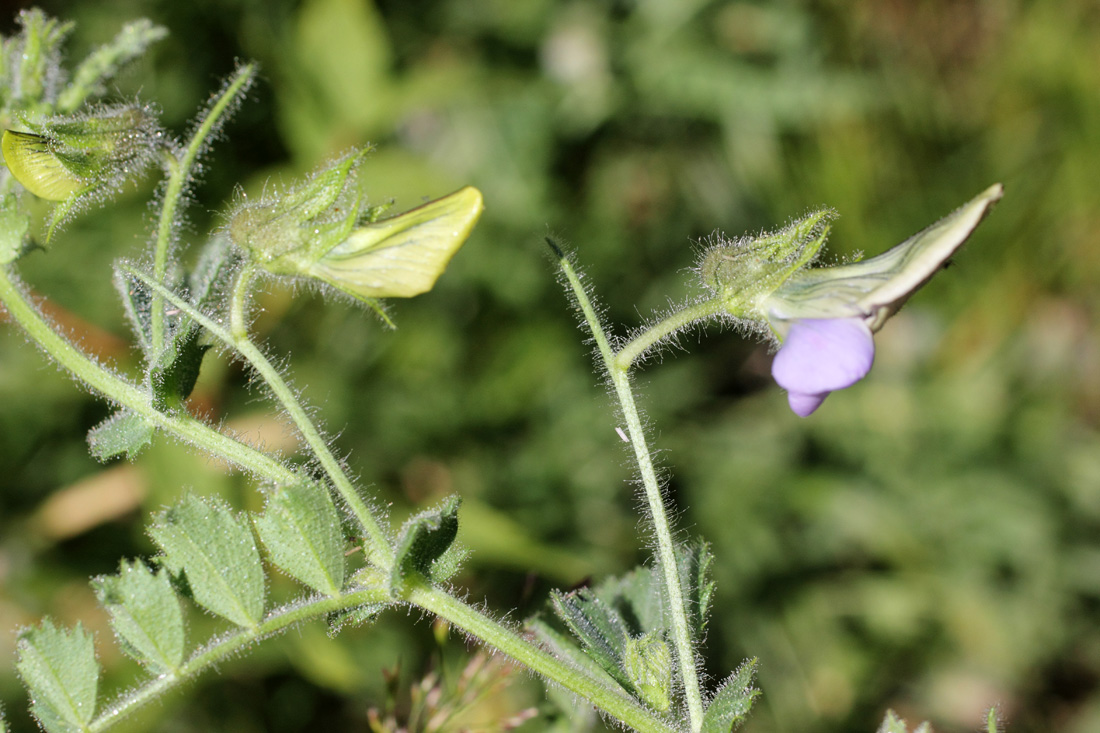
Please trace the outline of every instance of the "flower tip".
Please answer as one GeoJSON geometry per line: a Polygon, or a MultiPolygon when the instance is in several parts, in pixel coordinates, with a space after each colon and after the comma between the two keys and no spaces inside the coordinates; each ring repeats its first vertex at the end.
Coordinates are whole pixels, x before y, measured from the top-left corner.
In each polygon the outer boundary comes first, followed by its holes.
{"type": "Polygon", "coordinates": [[[792,391],[788,393],[788,400],[791,410],[800,417],[807,417],[815,411],[823,402],[829,393],[811,394],[801,393],[792,391]]]}

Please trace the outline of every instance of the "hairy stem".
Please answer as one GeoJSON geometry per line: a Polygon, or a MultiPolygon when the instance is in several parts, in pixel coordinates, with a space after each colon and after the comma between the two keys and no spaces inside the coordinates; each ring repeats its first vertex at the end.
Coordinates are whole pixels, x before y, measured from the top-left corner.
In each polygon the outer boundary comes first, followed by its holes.
{"type": "Polygon", "coordinates": [[[240,273],[231,301],[230,329],[226,330],[185,300],[133,267],[125,266],[122,269],[148,286],[156,295],[182,311],[217,338],[241,355],[261,377],[290,416],[343,500],[363,528],[370,546],[372,562],[387,569],[392,565],[393,552],[388,535],[362,498],[299,401],[275,367],[248,337],[245,308],[247,298],[246,293],[255,273],[247,264],[240,273]]]}
{"type": "Polygon", "coordinates": [[[726,309],[721,298],[716,296],[706,300],[675,311],[661,321],[645,329],[619,350],[612,358],[615,369],[626,371],[650,348],[664,339],[690,325],[721,313],[726,309]]]}
{"type": "Polygon", "coordinates": [[[609,688],[521,637],[514,631],[488,617],[443,591],[430,586],[421,580],[409,578],[406,597],[409,602],[433,613],[525,665],[533,671],[581,696],[623,723],[643,732],[670,733],[675,730],[655,717],[653,713],[619,691],[609,688]]]}
{"type": "Polygon", "coordinates": [[[254,629],[241,629],[227,636],[218,637],[199,650],[175,672],[161,675],[118,699],[114,704],[91,721],[86,729],[90,733],[105,730],[144,705],[157,699],[168,691],[196,677],[207,669],[253,645],[258,641],[303,622],[323,617],[329,614],[373,603],[384,603],[389,600],[386,591],[380,588],[369,588],[350,592],[336,598],[323,598],[274,610],[254,629]]]}
{"type": "MultiPolygon", "coordinates": [[[[658,561],[662,572],[671,620],[673,641],[676,649],[691,729],[698,732],[702,728],[703,713],[702,694],[695,665],[695,656],[668,516],[633,395],[629,375],[630,361],[617,359],[582,284],[568,259],[561,255],[559,262],[594,337],[620,404],[641,476],[657,546],[658,561]]],[[[666,320],[671,326],[665,335],[702,316],[697,315],[671,328],[672,318],[666,320]]]]}
{"type": "Polygon", "coordinates": [[[271,482],[286,484],[298,479],[293,471],[260,451],[220,433],[189,416],[163,413],[153,408],[148,393],[110,371],[81,351],[55,331],[28,300],[12,267],[2,267],[0,271],[0,301],[12,318],[45,353],[80,380],[112,402],[140,415],[153,425],[203,450],[213,456],[219,457],[271,482]]]}
{"type": "MultiPolygon", "coordinates": [[[[166,277],[173,233],[176,227],[177,211],[186,188],[191,179],[198,156],[215,130],[238,97],[251,83],[257,70],[253,64],[245,64],[240,67],[230,79],[223,91],[210,107],[206,115],[199,124],[187,145],[178,156],[171,156],[169,168],[170,173],[166,183],[158,224],[154,252],[154,277],[158,283],[163,283],[166,277]]],[[[165,334],[163,304],[158,296],[152,300],[151,321],[151,340],[153,353],[157,353],[162,347],[165,334]]]]}

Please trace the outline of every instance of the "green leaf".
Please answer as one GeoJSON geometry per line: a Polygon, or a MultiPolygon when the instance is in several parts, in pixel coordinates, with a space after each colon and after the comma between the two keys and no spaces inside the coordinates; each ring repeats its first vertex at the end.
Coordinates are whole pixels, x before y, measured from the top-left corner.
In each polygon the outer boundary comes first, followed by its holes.
{"type": "Polygon", "coordinates": [[[167,572],[161,571],[154,574],[142,561],[122,561],[118,575],[103,576],[93,579],[92,584],[98,598],[110,615],[111,626],[121,641],[123,649],[132,657],[146,666],[155,674],[177,671],[182,662],[184,654],[184,621],[181,605],[173,589],[167,572]]]}
{"type": "Polygon", "coordinates": [[[329,621],[329,635],[335,635],[345,628],[372,624],[378,617],[391,604],[383,603],[370,603],[333,614],[329,621]]]}
{"type": "Polygon", "coordinates": [[[618,611],[595,595],[591,590],[583,589],[569,594],[553,593],[552,598],[553,606],[558,615],[581,642],[588,655],[626,689],[634,692],[633,686],[624,669],[624,658],[627,644],[630,637],[625,623],[618,611]]]}
{"type": "Polygon", "coordinates": [[[344,542],[340,519],[329,492],[324,486],[311,481],[278,488],[270,493],[264,513],[255,519],[256,527],[276,566],[299,581],[319,592],[331,597],[339,596],[343,586],[345,571],[344,542]]]}
{"type": "Polygon", "coordinates": [[[668,645],[658,634],[653,633],[629,639],[626,645],[624,659],[624,670],[643,702],[660,712],[665,712],[670,708],[672,683],[672,656],[668,645]]]}
{"type": "Polygon", "coordinates": [[[453,496],[447,498],[439,508],[419,513],[405,522],[398,537],[396,555],[390,582],[395,593],[402,587],[407,574],[415,572],[433,579],[433,565],[450,549],[458,531],[458,510],[461,501],[459,497],[453,496]]]}
{"type": "Polygon", "coordinates": [[[136,278],[125,271],[122,266],[125,261],[114,264],[114,283],[117,290],[122,299],[124,309],[133,329],[140,347],[147,361],[150,357],[152,324],[151,314],[152,302],[152,294],[149,288],[136,278]]]}
{"type": "Polygon", "coordinates": [[[528,621],[527,628],[534,632],[539,641],[546,646],[558,657],[569,662],[573,666],[587,674],[591,678],[600,682],[607,688],[622,693],[622,684],[609,674],[604,667],[587,654],[576,644],[574,639],[560,632],[544,620],[536,618],[528,621]]]}
{"type": "Polygon", "coordinates": [[[676,558],[681,579],[686,592],[686,610],[693,639],[700,640],[704,638],[712,595],[716,584],[710,578],[710,568],[714,557],[709,550],[709,543],[699,542],[686,548],[676,548],[676,558]]]}
{"type": "Polygon", "coordinates": [[[59,96],[57,108],[64,113],[73,111],[90,96],[98,96],[107,91],[104,82],[117,74],[122,66],[142,55],[151,44],[167,36],[168,30],[145,19],[140,19],[124,26],[112,41],[96,49],[78,66],[69,85],[59,96]]]}
{"type": "Polygon", "coordinates": [[[262,618],[264,607],[264,576],[259,553],[248,525],[236,517],[223,501],[190,496],[168,510],[156,516],[149,535],[164,552],[163,564],[176,576],[185,575],[195,600],[202,607],[243,627],[255,627],[262,618]]]}
{"type": "Polygon", "coordinates": [[[9,264],[17,260],[29,250],[29,241],[28,234],[30,223],[29,218],[26,213],[19,209],[17,197],[13,194],[5,194],[0,199],[0,264],[9,264]]]}
{"type": "Polygon", "coordinates": [[[105,461],[124,454],[131,459],[135,458],[152,440],[154,429],[144,418],[123,408],[89,431],[87,437],[90,453],[98,460],[105,461]]]}
{"type": "Polygon", "coordinates": [[[710,702],[705,713],[701,733],[727,733],[745,719],[760,691],[752,686],[757,660],[753,658],[743,663],[723,684],[710,702]]]}
{"type": "Polygon", "coordinates": [[[50,733],[66,733],[70,731],[83,731],[95,714],[99,667],[96,661],[92,634],[84,630],[79,624],[72,630],[57,628],[46,618],[40,626],[24,630],[20,634],[17,644],[17,671],[30,692],[32,701],[31,711],[44,729],[50,733]]]}
{"type": "Polygon", "coordinates": [[[202,342],[204,330],[182,314],[176,314],[177,319],[163,348],[150,364],[149,383],[152,389],[153,404],[156,409],[166,412],[180,408],[192,391],[199,375],[202,361],[211,344],[202,342]]]}

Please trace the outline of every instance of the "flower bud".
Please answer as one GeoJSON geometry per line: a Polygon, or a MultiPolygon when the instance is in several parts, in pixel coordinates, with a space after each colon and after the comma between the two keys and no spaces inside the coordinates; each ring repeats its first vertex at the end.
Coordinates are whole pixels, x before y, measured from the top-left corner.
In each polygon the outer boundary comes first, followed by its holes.
{"type": "Polygon", "coordinates": [[[429,291],[471,231],[484,207],[479,190],[468,187],[394,217],[378,220],[381,207],[362,213],[362,200],[354,184],[354,173],[365,152],[358,153],[336,161],[297,187],[253,203],[243,204],[230,217],[228,228],[231,239],[248,254],[252,262],[271,274],[314,279],[378,308],[375,299],[391,297],[410,297],[429,291]]]}
{"type": "Polygon", "coordinates": [[[750,316],[755,303],[777,288],[795,272],[810,263],[816,256],[827,236],[835,213],[827,208],[812,213],[779,231],[741,239],[737,241],[720,240],[705,250],[697,267],[697,272],[706,287],[722,297],[731,313],[740,316],[750,316]]]}
{"type": "Polygon", "coordinates": [[[127,105],[97,108],[92,113],[80,116],[46,118],[38,122],[26,121],[29,132],[6,130],[0,144],[9,171],[18,182],[35,195],[51,201],[64,201],[76,195],[113,192],[140,173],[154,160],[162,142],[162,133],[149,107],[127,105]]]}
{"type": "Polygon", "coordinates": [[[229,217],[228,232],[232,241],[247,253],[252,261],[268,272],[278,275],[302,275],[317,258],[347,238],[360,217],[361,198],[354,184],[354,171],[368,151],[364,150],[338,160],[316,173],[300,185],[241,205],[229,217]]]}

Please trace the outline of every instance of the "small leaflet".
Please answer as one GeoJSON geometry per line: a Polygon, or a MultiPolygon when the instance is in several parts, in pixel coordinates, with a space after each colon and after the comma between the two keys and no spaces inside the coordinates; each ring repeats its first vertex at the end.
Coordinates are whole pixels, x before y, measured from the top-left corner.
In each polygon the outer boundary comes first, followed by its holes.
{"type": "Polygon", "coordinates": [[[98,599],[110,615],[110,623],[127,654],[147,667],[155,674],[169,673],[177,670],[183,661],[185,639],[183,614],[179,599],[173,589],[167,572],[162,570],[154,574],[141,560],[128,561],[123,560],[118,574],[94,578],[92,584],[98,599]]]}
{"type": "Polygon", "coordinates": [[[173,507],[157,515],[150,531],[151,538],[165,552],[161,563],[175,576],[185,575],[196,603],[205,609],[240,626],[251,628],[257,626],[263,615],[265,590],[263,570],[259,553],[249,526],[238,518],[223,501],[189,496],[173,507]]]}
{"type": "Polygon", "coordinates": [[[275,565],[289,575],[318,592],[331,597],[339,596],[344,584],[345,564],[343,535],[339,516],[328,491],[323,485],[310,481],[275,489],[270,493],[264,513],[255,519],[256,528],[275,565]]]}
{"type": "Polygon", "coordinates": [[[51,620],[45,619],[39,626],[23,630],[18,640],[16,669],[30,692],[32,713],[48,733],[66,733],[84,730],[95,714],[97,689],[100,669],[95,657],[93,635],[78,625],[70,630],[56,627],[51,620]]]}

